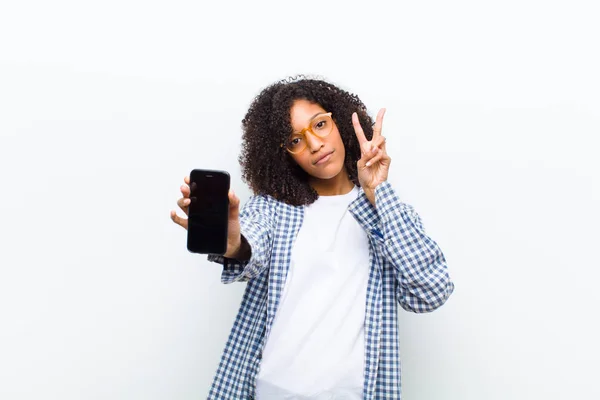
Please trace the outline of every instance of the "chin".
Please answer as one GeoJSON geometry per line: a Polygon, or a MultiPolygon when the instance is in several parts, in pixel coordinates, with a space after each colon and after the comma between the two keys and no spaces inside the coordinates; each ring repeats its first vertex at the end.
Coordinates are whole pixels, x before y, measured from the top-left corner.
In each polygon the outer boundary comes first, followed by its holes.
{"type": "Polygon", "coordinates": [[[336,177],[342,172],[344,164],[331,164],[321,168],[317,167],[317,169],[311,171],[310,175],[318,179],[325,180],[331,179],[336,177]]]}

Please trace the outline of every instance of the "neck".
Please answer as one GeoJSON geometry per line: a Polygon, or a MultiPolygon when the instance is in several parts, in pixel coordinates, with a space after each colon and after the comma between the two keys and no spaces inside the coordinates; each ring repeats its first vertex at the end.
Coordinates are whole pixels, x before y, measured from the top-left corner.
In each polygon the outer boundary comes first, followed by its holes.
{"type": "Polygon", "coordinates": [[[319,196],[328,196],[341,195],[346,194],[350,192],[354,186],[354,183],[349,178],[345,168],[336,176],[330,179],[321,179],[313,178],[310,182],[311,186],[315,189],[319,196]]]}

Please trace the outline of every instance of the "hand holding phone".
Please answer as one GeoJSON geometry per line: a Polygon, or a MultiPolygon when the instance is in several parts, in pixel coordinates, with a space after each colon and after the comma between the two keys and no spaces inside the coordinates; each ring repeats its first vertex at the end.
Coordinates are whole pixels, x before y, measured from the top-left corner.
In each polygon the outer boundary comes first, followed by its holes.
{"type": "Polygon", "coordinates": [[[188,230],[188,251],[204,254],[221,254],[225,257],[243,259],[249,258],[250,249],[242,245],[242,239],[240,231],[239,214],[239,198],[229,188],[229,176],[225,171],[211,171],[219,173],[216,181],[211,181],[207,186],[198,184],[198,177],[207,174],[214,176],[209,170],[198,170],[197,174],[193,172],[184,178],[184,183],[180,188],[182,196],[176,203],[186,215],[190,217],[190,208],[193,212],[193,217],[186,219],[178,216],[175,210],[171,210],[171,219],[177,224],[188,230]],[[209,216],[220,229],[198,230],[195,222],[190,236],[190,219],[196,222],[195,218],[203,213],[197,214],[199,207],[193,207],[203,204],[201,200],[198,204],[198,199],[201,198],[203,189],[208,193],[212,193],[212,209],[219,208],[219,204],[228,203],[226,223],[226,250],[222,253],[223,227],[223,216],[222,209],[215,215],[209,216]],[[209,242],[201,243],[202,239],[197,237],[204,235],[209,235],[209,242]],[[196,196],[192,196],[192,187],[198,191],[196,196]],[[195,206],[191,206],[192,201],[190,197],[194,197],[195,206]],[[196,184],[192,186],[192,176],[196,184]],[[228,175],[225,178],[221,173],[228,175]],[[223,184],[227,190],[223,190],[223,184]]]}

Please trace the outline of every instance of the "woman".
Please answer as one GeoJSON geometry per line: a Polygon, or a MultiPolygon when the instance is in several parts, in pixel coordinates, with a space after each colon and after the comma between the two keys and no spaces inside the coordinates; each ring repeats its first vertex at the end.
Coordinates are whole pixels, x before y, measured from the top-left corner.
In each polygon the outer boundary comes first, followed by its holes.
{"type": "MultiPolygon", "coordinates": [[[[266,88],[255,98],[242,122],[243,142],[240,160],[242,176],[254,193],[239,213],[239,198],[230,192],[228,248],[224,256],[209,255],[209,260],[223,264],[222,283],[248,281],[246,291],[210,391],[209,399],[400,399],[401,389],[397,315],[398,305],[411,312],[429,312],[441,306],[454,290],[442,251],[425,232],[418,215],[411,206],[401,202],[387,179],[391,160],[387,153],[382,128],[385,109],[380,110],[373,125],[365,106],[358,97],[325,81],[297,78],[278,82],[266,88]]],[[[189,180],[186,176],[178,204],[186,214],[189,203],[189,180]]],[[[170,211],[173,221],[187,229],[187,220],[170,211]]]]}

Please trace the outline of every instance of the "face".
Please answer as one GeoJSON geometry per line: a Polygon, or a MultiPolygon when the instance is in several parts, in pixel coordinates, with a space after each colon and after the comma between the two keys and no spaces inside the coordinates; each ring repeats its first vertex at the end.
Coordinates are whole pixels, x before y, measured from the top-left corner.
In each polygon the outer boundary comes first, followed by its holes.
{"type": "MultiPolygon", "coordinates": [[[[337,127],[334,122],[331,132],[325,137],[320,137],[307,130],[304,135],[306,142],[306,148],[302,151],[296,154],[289,154],[302,169],[315,179],[320,180],[328,180],[337,177],[340,173],[345,174],[344,159],[345,161],[345,148],[337,127]]],[[[291,123],[293,132],[299,132],[308,127],[314,117],[328,112],[319,105],[305,100],[296,100],[293,104],[290,111],[291,117],[291,123]]]]}

